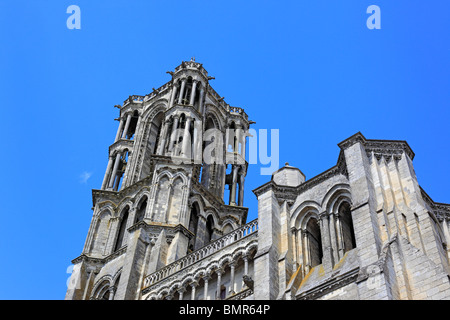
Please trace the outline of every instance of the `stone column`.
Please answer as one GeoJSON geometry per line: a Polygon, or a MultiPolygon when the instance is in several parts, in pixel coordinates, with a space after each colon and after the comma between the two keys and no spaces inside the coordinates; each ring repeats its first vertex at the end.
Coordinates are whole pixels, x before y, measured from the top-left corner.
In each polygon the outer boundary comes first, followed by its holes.
{"type": "Polygon", "coordinates": [[[298,266],[298,257],[297,240],[297,229],[294,227],[292,227],[291,230],[291,235],[292,235],[291,239],[293,246],[293,261],[295,268],[295,270],[298,266]]]}
{"type": "Polygon", "coordinates": [[[238,206],[243,206],[244,196],[244,185],[245,177],[243,172],[241,172],[239,176],[239,187],[238,202],[238,206]]]}
{"type": "Polygon", "coordinates": [[[236,125],[235,134],[236,137],[235,144],[233,147],[234,148],[234,152],[235,154],[239,154],[239,145],[241,137],[241,132],[242,130],[240,125],[236,125]]]}
{"type": "Polygon", "coordinates": [[[233,167],[232,185],[230,193],[230,205],[236,205],[236,196],[237,178],[237,174],[238,168],[235,164],[233,167]]]}
{"type": "Polygon", "coordinates": [[[305,275],[309,272],[311,265],[310,261],[311,261],[310,255],[309,240],[308,232],[306,229],[302,231],[303,240],[303,244],[304,248],[303,249],[304,255],[305,275]]]}
{"type": "Polygon", "coordinates": [[[178,98],[178,104],[181,104],[182,102],[183,97],[185,89],[186,81],[186,79],[183,79],[182,82],[180,92],[180,94],[178,98]]]}
{"type": "Polygon", "coordinates": [[[198,286],[198,282],[196,281],[195,281],[190,284],[192,289],[191,296],[191,300],[195,300],[196,287],[198,286]]]}
{"type": "Polygon", "coordinates": [[[192,90],[191,93],[190,102],[189,104],[193,106],[194,104],[196,90],[197,82],[198,82],[197,80],[193,80],[192,90]]]}
{"type": "Polygon", "coordinates": [[[337,233],[337,243],[339,256],[340,260],[344,255],[344,253],[345,247],[343,241],[343,237],[341,221],[340,222],[339,214],[337,214],[336,213],[335,218],[337,233]]]}
{"type": "Polygon", "coordinates": [[[183,136],[182,147],[182,155],[186,157],[190,157],[192,155],[188,154],[188,151],[191,146],[191,142],[190,133],[189,131],[192,119],[192,118],[188,116],[186,119],[186,122],[183,136]]]}
{"type": "Polygon", "coordinates": [[[184,287],[182,287],[178,290],[179,296],[179,300],[183,300],[183,295],[186,290],[184,287]]]}
{"type": "Polygon", "coordinates": [[[168,128],[168,121],[164,121],[163,129],[161,131],[161,139],[158,146],[156,147],[158,148],[156,153],[159,155],[164,155],[164,148],[166,141],[167,134],[168,128]]]}
{"type": "Polygon", "coordinates": [[[194,163],[199,164],[203,163],[202,162],[202,149],[201,151],[202,143],[202,134],[201,121],[198,121],[194,120],[194,136],[193,149],[194,153],[192,156],[193,160],[194,158],[194,163]]]}
{"type": "Polygon", "coordinates": [[[173,107],[174,102],[176,95],[178,87],[174,84],[173,86],[171,99],[170,101],[169,108],[173,107]]]}
{"type": "Polygon", "coordinates": [[[121,138],[126,138],[126,134],[127,135],[130,123],[131,121],[132,115],[131,113],[127,115],[127,117],[125,127],[122,134],[121,138]]]}
{"type": "Polygon", "coordinates": [[[120,158],[121,156],[119,152],[118,152],[116,156],[116,157],[113,170],[111,174],[109,183],[108,188],[111,189],[114,187],[114,183],[115,177],[117,174],[118,167],[120,162],[120,158]]]}
{"type": "Polygon", "coordinates": [[[104,190],[107,186],[109,174],[110,174],[113,163],[113,158],[114,157],[110,156],[109,157],[108,163],[105,175],[103,180],[101,189],[104,190]]]}
{"type": "Polygon", "coordinates": [[[114,296],[116,289],[114,286],[111,286],[109,289],[109,295],[108,300],[114,300],[114,296]]]}
{"type": "Polygon", "coordinates": [[[330,237],[330,241],[332,256],[334,260],[334,264],[338,262],[340,258],[339,256],[339,252],[337,240],[336,230],[335,225],[336,227],[334,215],[332,212],[330,215],[329,213],[329,225],[330,237]]]}
{"type": "Polygon", "coordinates": [[[232,296],[235,292],[235,262],[231,262],[233,263],[230,263],[230,267],[231,271],[230,276],[230,287],[229,292],[232,296]]]}
{"type": "Polygon", "coordinates": [[[333,260],[332,256],[330,239],[329,224],[328,216],[327,212],[322,212],[324,213],[319,214],[319,218],[321,237],[323,255],[322,260],[322,264],[325,270],[326,271],[330,271],[332,268],[333,264],[333,260]]]}
{"type": "Polygon", "coordinates": [[[121,133],[124,125],[123,117],[122,119],[121,117],[119,126],[115,139],[114,143],[115,142],[121,137],[121,133]]]}
{"type": "Polygon", "coordinates": [[[216,295],[216,300],[220,300],[221,283],[221,279],[223,272],[223,270],[219,269],[217,271],[216,269],[217,279],[217,284],[216,295]]]}
{"type": "Polygon", "coordinates": [[[244,263],[244,275],[248,275],[248,257],[246,256],[243,257],[244,263]]]}
{"type": "Polygon", "coordinates": [[[203,106],[204,94],[204,90],[203,85],[200,89],[199,106],[199,110],[198,110],[200,114],[203,114],[203,106]]]}
{"type": "Polygon", "coordinates": [[[207,296],[208,294],[208,285],[209,281],[211,278],[211,276],[207,274],[208,275],[205,275],[203,279],[204,281],[204,300],[208,300],[207,296]]]}
{"type": "Polygon", "coordinates": [[[178,126],[178,122],[179,120],[178,115],[175,115],[173,118],[172,133],[171,131],[170,137],[168,151],[172,151],[173,147],[176,137],[176,131],[178,126]]]}
{"type": "Polygon", "coordinates": [[[123,173],[122,172],[118,172],[116,176],[117,176],[116,180],[115,181],[114,188],[113,186],[113,191],[117,191],[119,187],[120,181],[122,178],[123,173]]]}

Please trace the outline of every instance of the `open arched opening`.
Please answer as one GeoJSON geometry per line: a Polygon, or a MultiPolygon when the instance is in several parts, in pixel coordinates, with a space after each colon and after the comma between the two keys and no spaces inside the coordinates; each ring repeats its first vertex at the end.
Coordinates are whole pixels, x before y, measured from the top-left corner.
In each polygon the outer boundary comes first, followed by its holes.
{"type": "Polygon", "coordinates": [[[197,237],[197,231],[199,219],[199,215],[200,211],[199,206],[197,202],[193,202],[190,214],[190,218],[188,228],[194,235],[189,241],[188,248],[188,253],[189,253],[195,250],[195,241],[197,237]]]}
{"type": "Polygon", "coordinates": [[[205,241],[204,243],[206,244],[212,241],[213,239],[214,222],[212,216],[210,216],[212,215],[208,216],[206,223],[205,234],[205,241]]]}
{"type": "Polygon", "coordinates": [[[338,214],[340,223],[344,253],[356,247],[356,242],[353,224],[350,208],[350,204],[347,202],[343,202],[339,207],[338,214]]]}
{"type": "Polygon", "coordinates": [[[130,120],[129,127],[125,134],[125,138],[131,140],[133,140],[137,127],[137,126],[139,115],[138,111],[136,109],[133,114],[130,120]]]}
{"type": "Polygon", "coordinates": [[[311,217],[307,223],[306,227],[308,246],[309,255],[311,268],[316,266],[322,264],[323,254],[322,248],[321,233],[319,224],[317,218],[311,217]]]}
{"type": "Polygon", "coordinates": [[[146,210],[147,206],[147,196],[144,196],[141,200],[137,208],[136,215],[134,223],[137,223],[144,220],[146,210]]]}
{"type": "Polygon", "coordinates": [[[157,147],[161,137],[162,124],[164,119],[164,113],[160,111],[154,118],[151,124],[150,129],[148,144],[149,152],[150,150],[151,154],[155,154],[157,150],[157,147]]]}
{"type": "Polygon", "coordinates": [[[127,223],[129,212],[129,208],[128,206],[123,210],[122,217],[122,218],[120,222],[118,233],[116,240],[116,245],[115,243],[114,251],[116,251],[123,247],[125,244],[125,235],[127,223]]]}

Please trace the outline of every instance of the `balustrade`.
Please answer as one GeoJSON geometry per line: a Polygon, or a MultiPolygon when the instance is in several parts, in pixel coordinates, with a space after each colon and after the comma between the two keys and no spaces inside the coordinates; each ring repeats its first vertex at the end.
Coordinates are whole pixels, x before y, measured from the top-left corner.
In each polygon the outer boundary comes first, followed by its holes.
{"type": "Polygon", "coordinates": [[[247,224],[231,232],[203,247],[178,260],[147,276],[144,281],[144,287],[150,286],[175,273],[201,260],[206,257],[211,255],[219,251],[225,247],[234,243],[258,231],[258,220],[256,219],[247,224]]]}

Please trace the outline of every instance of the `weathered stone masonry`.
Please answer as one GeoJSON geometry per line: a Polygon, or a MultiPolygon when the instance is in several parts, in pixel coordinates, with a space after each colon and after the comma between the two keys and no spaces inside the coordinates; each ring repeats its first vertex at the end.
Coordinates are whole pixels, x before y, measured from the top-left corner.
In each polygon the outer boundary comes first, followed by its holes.
{"type": "Polygon", "coordinates": [[[81,256],[73,260],[74,268],[65,299],[184,299],[287,299],[291,300],[318,299],[450,299],[449,233],[450,221],[450,205],[434,202],[419,185],[413,166],[414,153],[406,141],[370,140],[358,133],[339,143],[340,152],[335,166],[308,180],[300,170],[287,164],[273,174],[271,180],[253,191],[258,200],[258,219],[246,223],[248,209],[243,206],[244,183],[248,165],[245,160],[246,136],[251,122],[242,108],[229,106],[209,85],[212,78],[199,62],[186,61],[169,73],[173,79],[145,96],[131,96],[116,108],[120,110],[118,131],[109,150],[105,175],[101,188],[92,192],[94,213],[81,256]]]}

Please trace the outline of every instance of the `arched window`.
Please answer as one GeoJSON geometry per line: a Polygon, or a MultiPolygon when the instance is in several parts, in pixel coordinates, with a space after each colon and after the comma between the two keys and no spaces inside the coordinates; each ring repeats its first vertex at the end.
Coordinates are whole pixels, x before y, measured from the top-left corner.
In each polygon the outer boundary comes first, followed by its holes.
{"type": "Polygon", "coordinates": [[[191,231],[194,235],[194,237],[189,241],[188,248],[188,252],[191,252],[195,250],[195,241],[197,237],[197,232],[198,222],[199,218],[198,218],[200,210],[198,204],[194,202],[191,209],[190,216],[189,227],[188,225],[189,231],[191,231]]]}
{"type": "Polygon", "coordinates": [[[89,251],[91,253],[102,253],[105,248],[107,239],[108,231],[111,215],[109,210],[104,210],[97,219],[89,251]]]}
{"type": "Polygon", "coordinates": [[[135,223],[139,222],[144,220],[145,213],[147,206],[147,198],[145,195],[144,199],[141,200],[136,212],[135,223]]]}
{"type": "Polygon", "coordinates": [[[157,152],[157,148],[160,138],[162,126],[162,123],[164,118],[164,114],[165,113],[161,112],[156,116],[155,116],[151,124],[150,129],[149,139],[148,142],[149,146],[149,150],[151,154],[155,154],[157,152]]]}
{"type": "Polygon", "coordinates": [[[205,237],[205,244],[206,244],[212,241],[213,234],[214,222],[212,216],[208,216],[206,224],[205,237]]]}
{"type": "Polygon", "coordinates": [[[178,199],[182,199],[183,195],[184,185],[183,179],[179,176],[174,178],[169,191],[169,200],[167,206],[167,210],[166,214],[165,223],[176,223],[179,221],[181,212],[181,203],[178,199]]]}
{"type": "Polygon", "coordinates": [[[350,204],[347,202],[345,202],[340,205],[338,212],[342,237],[342,240],[344,253],[356,247],[356,241],[354,231],[353,223],[350,208],[350,204]]]}
{"type": "Polygon", "coordinates": [[[152,220],[156,222],[161,222],[165,223],[165,216],[167,209],[167,199],[170,195],[170,180],[167,174],[159,178],[159,179],[154,199],[155,203],[152,209],[152,220]]]}
{"type": "Polygon", "coordinates": [[[139,115],[137,111],[135,111],[132,116],[130,121],[128,130],[127,130],[125,138],[128,139],[133,140],[136,131],[139,115]]]}
{"type": "Polygon", "coordinates": [[[192,77],[188,77],[186,83],[185,91],[184,92],[184,96],[182,102],[182,104],[188,105],[189,104],[192,93],[193,81],[192,77]]]}
{"type": "Polygon", "coordinates": [[[97,287],[97,288],[92,296],[95,300],[112,300],[113,298],[113,290],[111,290],[110,282],[107,280],[103,280],[97,287]]]}
{"type": "Polygon", "coordinates": [[[179,118],[177,127],[175,131],[173,132],[174,136],[171,138],[174,139],[174,145],[172,151],[172,155],[175,156],[179,156],[182,150],[182,141],[183,137],[184,129],[186,125],[186,116],[183,112],[179,118]]]}
{"type": "Polygon", "coordinates": [[[130,151],[128,149],[124,149],[124,150],[116,152],[113,157],[115,159],[114,164],[111,168],[110,174],[108,174],[109,178],[109,182],[108,187],[111,190],[116,191],[120,190],[123,181],[122,177],[123,177],[127,167],[128,159],[130,155],[130,151]]]}
{"type": "Polygon", "coordinates": [[[114,251],[116,251],[123,247],[124,243],[124,238],[126,230],[127,223],[128,217],[129,207],[127,206],[122,215],[122,217],[119,228],[118,234],[114,251]]]}
{"type": "Polygon", "coordinates": [[[306,226],[307,242],[309,254],[309,262],[311,268],[316,266],[322,264],[323,253],[322,248],[321,234],[320,227],[318,223],[318,220],[314,218],[310,218],[306,226]]]}
{"type": "Polygon", "coordinates": [[[200,93],[202,86],[202,85],[201,81],[197,81],[197,83],[194,97],[194,101],[193,105],[195,109],[200,111],[199,109],[200,103],[200,99],[202,98],[200,93]]]}

